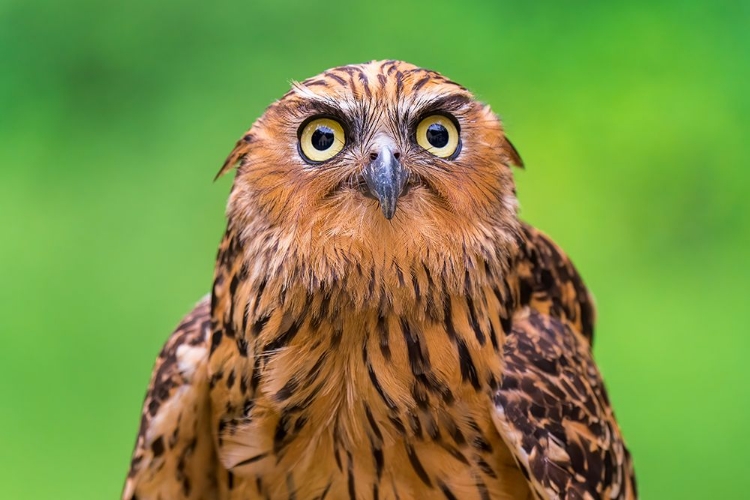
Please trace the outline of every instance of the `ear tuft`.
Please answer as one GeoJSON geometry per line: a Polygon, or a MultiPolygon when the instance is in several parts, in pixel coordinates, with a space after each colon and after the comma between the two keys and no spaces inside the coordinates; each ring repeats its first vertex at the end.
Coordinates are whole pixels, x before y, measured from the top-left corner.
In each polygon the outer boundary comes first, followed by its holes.
{"type": "Polygon", "coordinates": [[[253,135],[250,133],[246,133],[236,144],[232,151],[226,159],[217,175],[215,176],[214,181],[215,181],[232,169],[246,157],[250,150],[250,145],[253,140],[253,135]]]}
{"type": "Polygon", "coordinates": [[[509,158],[509,162],[510,164],[519,168],[524,168],[524,163],[519,154],[517,150],[510,140],[505,136],[505,143],[508,145],[505,149],[507,154],[509,158]]]}

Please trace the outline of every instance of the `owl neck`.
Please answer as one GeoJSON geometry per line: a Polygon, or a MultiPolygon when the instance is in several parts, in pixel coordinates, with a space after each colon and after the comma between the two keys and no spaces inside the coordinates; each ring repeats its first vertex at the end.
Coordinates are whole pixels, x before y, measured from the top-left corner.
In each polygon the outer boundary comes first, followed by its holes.
{"type": "Polygon", "coordinates": [[[477,296],[480,290],[500,287],[514,289],[509,271],[518,249],[518,232],[516,227],[505,228],[480,239],[458,238],[441,245],[428,248],[410,248],[383,241],[365,243],[348,241],[322,246],[300,244],[298,235],[286,234],[278,229],[257,224],[240,231],[230,220],[218,252],[215,273],[213,308],[215,321],[231,325],[236,330],[244,330],[255,321],[261,320],[277,309],[300,312],[319,303],[321,307],[334,307],[350,312],[376,310],[384,314],[407,314],[436,319],[442,315],[442,304],[448,296],[477,296]]]}

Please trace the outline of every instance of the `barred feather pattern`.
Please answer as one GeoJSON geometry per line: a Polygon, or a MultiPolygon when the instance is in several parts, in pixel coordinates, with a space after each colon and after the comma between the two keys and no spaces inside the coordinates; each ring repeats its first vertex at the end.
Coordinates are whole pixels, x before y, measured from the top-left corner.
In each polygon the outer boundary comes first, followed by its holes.
{"type": "MultiPolygon", "coordinates": [[[[218,253],[209,309],[196,309],[206,327],[201,360],[202,385],[183,380],[184,392],[202,403],[191,415],[203,415],[186,435],[213,453],[189,455],[181,471],[143,460],[150,441],[139,438],[124,498],[314,499],[331,498],[563,499],[584,498],[635,499],[633,468],[590,351],[595,317],[590,295],[569,259],[548,237],[518,220],[511,166],[523,164],[495,115],[463,87],[437,73],[397,61],[378,62],[337,68],[300,83],[273,105],[238,142],[218,175],[238,166],[227,209],[228,225],[218,253]],[[360,174],[375,141],[387,134],[410,175],[408,194],[402,197],[392,221],[381,216],[377,201],[362,196],[360,174]],[[326,164],[311,166],[298,158],[296,132],[304,121],[314,115],[334,116],[344,124],[351,144],[326,164]],[[455,159],[440,159],[413,144],[414,124],[427,113],[449,113],[461,127],[462,150],[455,159]],[[200,469],[201,484],[212,484],[200,496],[184,486],[186,466],[200,469]]],[[[146,402],[161,393],[181,407],[171,382],[177,370],[154,378],[146,402]]],[[[163,414],[142,422],[141,435],[165,434],[169,427],[153,425],[163,414]]],[[[163,455],[178,454],[180,444],[166,445],[163,455]]],[[[162,420],[180,426],[170,412],[162,420]]]]}
{"type": "Polygon", "coordinates": [[[124,499],[151,498],[168,498],[194,500],[214,498],[217,487],[216,468],[205,466],[216,462],[215,446],[210,436],[207,368],[208,354],[207,338],[210,332],[210,299],[206,296],[180,323],[165,345],[156,361],[148,392],[144,403],[139,432],[123,495],[124,499]]]}

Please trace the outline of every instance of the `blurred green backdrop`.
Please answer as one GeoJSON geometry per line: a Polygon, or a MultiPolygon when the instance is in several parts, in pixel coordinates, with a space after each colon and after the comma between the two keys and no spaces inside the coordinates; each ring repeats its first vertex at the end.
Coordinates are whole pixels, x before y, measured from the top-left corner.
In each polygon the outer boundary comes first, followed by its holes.
{"type": "Polygon", "coordinates": [[[210,286],[214,254],[224,226],[223,207],[231,180],[210,181],[238,137],[290,83],[339,64],[395,57],[440,71],[467,86],[500,113],[528,168],[517,173],[523,216],[553,236],[574,259],[594,293],[599,307],[596,354],[635,461],[643,499],[742,498],[750,441],[750,331],[742,315],[748,303],[750,222],[749,78],[750,6],[747,2],[652,2],[594,3],[465,1],[291,2],[102,1],[34,2],[1,0],[0,5],[0,385],[0,480],[3,499],[93,499],[118,498],[134,442],[142,399],[155,355],[177,321],[210,286]]]}

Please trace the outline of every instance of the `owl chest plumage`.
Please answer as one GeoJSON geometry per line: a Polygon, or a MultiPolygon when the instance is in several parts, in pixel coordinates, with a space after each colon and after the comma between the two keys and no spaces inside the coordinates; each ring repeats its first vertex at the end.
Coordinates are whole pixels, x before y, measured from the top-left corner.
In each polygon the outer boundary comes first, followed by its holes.
{"type": "Polygon", "coordinates": [[[287,296],[287,307],[278,307],[268,314],[252,312],[264,303],[235,290],[234,300],[244,305],[244,309],[215,299],[215,317],[250,319],[214,334],[210,366],[213,417],[219,460],[230,473],[222,487],[225,498],[427,498],[437,494],[447,498],[503,498],[503,494],[526,494],[526,482],[493,424],[490,392],[500,378],[506,291],[488,285],[474,298],[459,296],[431,297],[429,309],[416,304],[398,311],[383,306],[351,311],[324,297],[306,294],[303,301],[287,296]]]}

